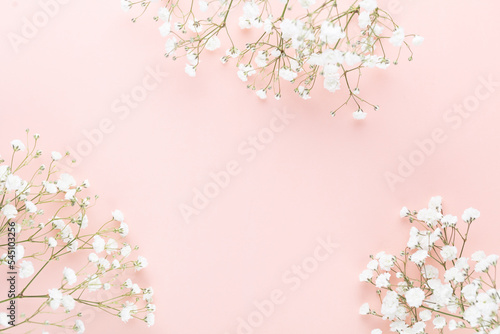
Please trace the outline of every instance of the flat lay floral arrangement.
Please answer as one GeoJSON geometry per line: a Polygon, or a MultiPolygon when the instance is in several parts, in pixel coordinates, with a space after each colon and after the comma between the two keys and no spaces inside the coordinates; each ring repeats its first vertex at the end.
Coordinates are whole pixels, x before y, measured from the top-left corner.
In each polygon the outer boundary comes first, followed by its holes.
{"type": "MultiPolygon", "coordinates": [[[[500,334],[499,308],[500,302],[500,292],[496,284],[496,272],[499,255],[486,253],[480,250],[473,252],[465,247],[472,228],[481,213],[475,208],[467,208],[460,218],[451,214],[445,214],[442,209],[442,198],[438,196],[431,199],[427,208],[412,212],[405,207],[401,211],[401,217],[407,218],[412,225],[409,238],[404,249],[398,254],[394,255],[381,252],[371,257],[366,269],[359,275],[360,281],[370,283],[376,290],[376,294],[380,297],[381,307],[366,303],[361,306],[360,313],[364,315],[372,315],[390,321],[390,331],[404,334],[445,333],[461,328],[470,330],[475,333],[500,334]]],[[[372,334],[381,334],[381,329],[373,329],[372,334]]]]}
{"type": "Polygon", "coordinates": [[[88,195],[89,181],[77,182],[71,175],[58,171],[58,160],[70,158],[54,150],[48,157],[37,148],[39,135],[30,136],[27,129],[27,141],[15,140],[11,141],[12,153],[8,161],[0,160],[0,237],[1,265],[7,272],[10,289],[6,299],[0,299],[1,309],[14,312],[0,312],[0,332],[9,330],[11,326],[16,325],[16,334],[24,327],[23,333],[37,329],[47,334],[54,328],[72,330],[77,333],[85,333],[85,317],[89,311],[98,310],[119,318],[125,322],[135,318],[149,326],[154,325],[153,289],[141,287],[133,281],[135,273],[148,265],[146,258],[136,254],[138,248],[127,243],[125,238],[130,231],[121,210],[110,211],[110,216],[99,222],[86,215],[96,203],[98,197],[88,195]],[[15,314],[16,305],[22,305],[22,314],[15,314]]]}
{"type": "Polygon", "coordinates": [[[262,99],[272,96],[280,100],[283,89],[292,89],[304,99],[308,99],[321,87],[333,93],[344,89],[347,97],[343,103],[329,103],[332,115],[345,105],[351,104],[354,119],[365,119],[368,110],[379,109],[378,105],[364,99],[360,92],[362,74],[370,68],[385,69],[403,59],[413,60],[411,45],[419,46],[425,39],[418,35],[405,32],[404,28],[394,21],[389,12],[379,7],[376,0],[363,0],[350,3],[345,1],[287,0],[276,1],[264,0],[243,1],[239,0],[198,1],[150,0],[121,0],[122,10],[127,11],[137,8],[138,13],[133,22],[145,15],[151,17],[158,22],[159,33],[165,37],[165,55],[184,64],[187,75],[194,77],[202,65],[203,52],[220,51],[222,64],[232,61],[236,66],[238,77],[262,99]],[[245,31],[237,36],[239,30],[245,31]]]}

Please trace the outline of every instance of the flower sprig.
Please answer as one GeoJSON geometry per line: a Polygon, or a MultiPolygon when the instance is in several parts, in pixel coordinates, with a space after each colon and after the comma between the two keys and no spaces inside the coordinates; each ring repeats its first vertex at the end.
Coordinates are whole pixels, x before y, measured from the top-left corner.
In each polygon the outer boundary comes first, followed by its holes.
{"type": "MultiPolygon", "coordinates": [[[[466,257],[465,247],[473,222],[480,217],[480,212],[473,208],[466,209],[462,215],[462,223],[458,222],[458,217],[443,213],[440,196],[431,199],[427,208],[412,212],[405,207],[401,211],[401,217],[405,217],[416,226],[411,227],[409,239],[405,248],[398,256],[381,252],[372,257],[366,268],[360,275],[359,279],[374,286],[381,302],[381,309],[370,306],[367,302],[360,307],[360,314],[377,316],[390,321],[390,331],[404,334],[415,334],[452,331],[458,328],[472,329],[476,333],[500,334],[500,320],[499,316],[500,294],[496,284],[496,268],[499,256],[494,254],[488,255],[483,251],[477,251],[466,257]]],[[[379,328],[371,332],[377,334],[383,333],[379,328]]]]}
{"type": "Polygon", "coordinates": [[[305,99],[310,99],[312,90],[321,85],[330,92],[336,93],[344,84],[349,94],[344,102],[332,108],[332,116],[343,106],[352,103],[357,107],[352,116],[356,119],[365,119],[366,113],[363,109],[365,105],[377,110],[378,106],[367,101],[360,96],[360,78],[367,68],[386,69],[391,63],[397,64],[405,47],[410,53],[408,60],[412,60],[413,54],[407,38],[412,38],[413,45],[421,45],[423,37],[413,34],[406,34],[386,10],[379,7],[376,0],[357,0],[345,8],[335,0],[318,1],[314,0],[284,1],[257,0],[247,1],[237,0],[197,1],[162,0],[160,8],[152,4],[159,1],[143,0],[136,1],[121,0],[122,9],[126,11],[135,6],[142,7],[141,14],[131,20],[135,21],[151,8],[157,12],[153,19],[162,23],[158,30],[166,38],[165,55],[176,60],[185,58],[185,72],[194,78],[200,65],[201,55],[205,50],[214,51],[224,46],[225,53],[220,60],[224,63],[235,58],[238,77],[263,100],[271,93],[278,100],[282,95],[282,83],[290,82],[295,92],[305,99]],[[234,37],[239,29],[252,31],[242,36],[234,37]],[[395,52],[389,52],[387,42],[397,48],[395,52]]]}
{"type": "Polygon", "coordinates": [[[58,171],[58,160],[69,158],[57,152],[52,152],[46,165],[42,151],[37,149],[39,135],[30,136],[27,129],[27,144],[20,140],[12,140],[13,153],[9,163],[0,158],[0,255],[0,268],[6,268],[10,278],[10,289],[6,299],[0,299],[0,306],[9,312],[0,312],[0,332],[9,331],[14,325],[18,333],[26,333],[38,328],[46,329],[51,326],[73,330],[78,333],[84,333],[85,327],[80,309],[106,312],[126,322],[133,318],[143,321],[149,326],[154,324],[153,288],[141,288],[129,278],[132,273],[143,269],[148,263],[144,257],[131,255],[139,248],[124,242],[129,230],[121,210],[115,210],[99,225],[92,225],[87,213],[96,203],[98,196],[87,196],[89,181],[77,182],[71,175],[58,171]],[[20,310],[19,302],[24,306],[20,310]]]}

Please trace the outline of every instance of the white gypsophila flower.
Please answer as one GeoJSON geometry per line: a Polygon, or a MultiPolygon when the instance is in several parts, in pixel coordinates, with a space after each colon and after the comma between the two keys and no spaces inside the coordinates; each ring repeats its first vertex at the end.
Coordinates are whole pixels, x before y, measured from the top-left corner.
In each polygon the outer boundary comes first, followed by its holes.
{"type": "Polygon", "coordinates": [[[79,334],[81,334],[85,332],[85,327],[83,322],[79,319],[75,320],[75,326],[74,324],[73,330],[77,332],[79,334]]]}
{"type": "Polygon", "coordinates": [[[438,279],[432,279],[427,282],[433,293],[432,294],[429,299],[429,302],[434,304],[438,306],[447,306],[452,298],[453,294],[453,290],[450,283],[444,284],[438,279]]]}
{"type": "Polygon", "coordinates": [[[372,270],[376,270],[378,267],[378,261],[376,260],[372,260],[367,264],[367,268],[372,270]]]}
{"type": "Polygon", "coordinates": [[[207,41],[206,46],[207,50],[208,50],[212,51],[217,49],[220,48],[221,44],[221,43],[218,37],[214,35],[207,41]]]}
{"type": "Polygon", "coordinates": [[[107,254],[111,254],[119,250],[119,246],[116,240],[112,238],[111,238],[106,242],[105,249],[107,253],[107,254]]]}
{"type": "Polygon", "coordinates": [[[199,0],[198,3],[199,7],[202,12],[206,12],[207,11],[209,6],[207,2],[202,0],[199,0]]]}
{"type": "Polygon", "coordinates": [[[156,310],[156,306],[153,304],[147,304],[146,307],[147,311],[151,312],[155,312],[156,310]]]}
{"type": "Polygon", "coordinates": [[[383,316],[384,319],[388,319],[390,320],[394,319],[398,311],[399,303],[399,299],[398,294],[394,291],[387,291],[386,295],[383,300],[382,303],[381,312],[383,316]]]}
{"type": "Polygon", "coordinates": [[[99,256],[95,253],[90,253],[88,256],[88,258],[89,262],[96,263],[99,261],[99,256]]]}
{"type": "Polygon", "coordinates": [[[311,6],[313,6],[316,2],[316,0],[299,0],[299,4],[304,8],[307,9],[311,6]]]}
{"type": "Polygon", "coordinates": [[[403,333],[407,332],[408,326],[404,321],[399,320],[397,321],[393,321],[390,325],[390,329],[392,332],[403,333]]]}
{"type": "Polygon", "coordinates": [[[405,293],[405,297],[407,302],[410,307],[417,307],[421,306],[423,301],[425,298],[425,292],[419,288],[412,288],[405,293]]]}
{"type": "Polygon", "coordinates": [[[255,74],[256,72],[252,65],[248,64],[247,65],[241,64],[240,63],[239,68],[237,74],[240,79],[245,82],[248,81],[248,77],[249,77],[255,74]]]}
{"type": "Polygon", "coordinates": [[[63,294],[59,289],[55,288],[54,289],[50,289],[48,290],[49,300],[49,304],[52,309],[55,310],[61,305],[63,294]]]}
{"type": "Polygon", "coordinates": [[[130,9],[132,5],[131,1],[129,0],[122,0],[120,1],[121,5],[121,9],[125,12],[128,12],[130,9]]]}
{"type": "Polygon", "coordinates": [[[97,275],[93,274],[95,275],[90,275],[87,279],[87,286],[89,291],[91,292],[99,290],[101,287],[102,289],[102,284],[100,279],[97,275]]]}
{"type": "Polygon", "coordinates": [[[370,13],[372,12],[378,7],[377,2],[376,0],[361,0],[359,4],[361,8],[365,10],[370,13]]]}
{"type": "Polygon", "coordinates": [[[63,270],[63,275],[65,280],[67,280],[68,284],[71,285],[75,284],[77,280],[77,277],[75,272],[73,269],[66,267],[63,270]]]}
{"type": "Polygon", "coordinates": [[[484,251],[479,250],[479,251],[474,252],[471,256],[471,260],[475,262],[479,262],[486,259],[487,257],[484,251]]]}
{"type": "Polygon", "coordinates": [[[365,269],[359,276],[359,280],[362,282],[366,282],[372,279],[373,277],[373,270],[367,269],[365,269]]]}
{"type": "Polygon", "coordinates": [[[420,46],[424,41],[424,37],[417,35],[416,34],[412,40],[412,43],[416,46],[420,46]]]}
{"type": "Polygon", "coordinates": [[[114,259],[111,264],[111,266],[115,269],[120,267],[121,266],[119,261],[116,259],[114,259]]]}
{"type": "Polygon", "coordinates": [[[403,44],[405,37],[405,33],[403,28],[399,27],[394,30],[392,35],[389,41],[391,44],[397,47],[399,47],[403,44]]]}
{"type": "Polygon", "coordinates": [[[400,211],[400,217],[403,218],[410,214],[410,212],[407,207],[404,206],[400,211]]]}
{"type": "MultiPolygon", "coordinates": [[[[331,76],[325,76],[324,83],[324,88],[328,90],[330,92],[334,92],[338,90],[340,90],[340,75],[337,73],[331,76]]],[[[364,117],[363,116],[367,117],[364,115],[359,114],[358,116],[364,117]]],[[[356,120],[356,116],[355,118],[353,113],[353,116],[356,120]]]]}
{"type": "Polygon", "coordinates": [[[431,320],[432,318],[432,312],[429,310],[426,309],[422,311],[419,314],[420,319],[425,322],[431,320]]]}
{"type": "Polygon", "coordinates": [[[76,304],[75,300],[74,299],[71,295],[66,295],[62,297],[61,302],[61,303],[64,308],[66,312],[68,312],[74,309],[76,304]]]}
{"type": "Polygon", "coordinates": [[[16,262],[20,260],[24,257],[25,253],[25,249],[23,245],[19,244],[18,243],[15,247],[15,260],[16,262]]]}
{"type": "Polygon", "coordinates": [[[11,141],[11,146],[13,147],[14,151],[24,151],[26,148],[23,142],[20,140],[19,140],[16,139],[11,141]]]}
{"type": "Polygon", "coordinates": [[[13,174],[9,174],[6,179],[5,184],[5,188],[9,191],[16,191],[22,187],[23,181],[19,176],[13,174]]]}
{"type": "Polygon", "coordinates": [[[54,194],[58,192],[58,190],[57,186],[53,183],[45,181],[42,182],[42,183],[46,192],[52,194],[54,194]]]}
{"type": "Polygon", "coordinates": [[[336,44],[338,41],[346,36],[345,32],[342,29],[342,27],[332,22],[328,21],[324,21],[321,26],[320,36],[320,40],[326,43],[327,44],[336,44]]]}
{"type": "Polygon", "coordinates": [[[127,223],[121,222],[118,231],[120,235],[120,236],[124,237],[128,235],[129,231],[129,227],[127,223]]]}
{"type": "Polygon", "coordinates": [[[0,182],[3,181],[5,181],[10,172],[10,167],[7,165],[0,165],[0,182]]]}
{"type": "Polygon", "coordinates": [[[120,253],[121,256],[126,257],[131,254],[132,248],[131,249],[130,245],[124,244],[124,245],[121,250],[120,253]]]}
{"type": "Polygon", "coordinates": [[[359,109],[351,114],[355,120],[364,120],[366,118],[367,114],[367,113],[360,109],[359,109]]]}
{"type": "Polygon", "coordinates": [[[131,289],[131,293],[137,295],[141,293],[141,289],[137,283],[134,283],[130,289],[131,289]]]}
{"type": "Polygon", "coordinates": [[[15,206],[10,204],[6,204],[1,210],[2,214],[8,219],[12,219],[16,217],[18,213],[18,212],[15,206]]]}
{"type": "Polygon", "coordinates": [[[165,51],[167,55],[168,55],[172,53],[176,50],[177,43],[177,39],[174,37],[167,39],[165,43],[165,51]]]}
{"type": "Polygon", "coordinates": [[[394,266],[396,258],[392,255],[391,254],[387,254],[384,252],[380,252],[374,257],[379,261],[379,265],[381,269],[386,271],[390,271],[393,266],[394,266]]]}
{"type": "Polygon", "coordinates": [[[139,271],[146,267],[148,264],[148,262],[146,258],[142,256],[138,256],[137,260],[134,262],[134,266],[137,271],[139,271]]]}
{"type": "Polygon", "coordinates": [[[58,244],[56,239],[52,237],[49,237],[48,242],[48,247],[53,248],[55,248],[57,245],[58,244]]]}
{"type": "Polygon", "coordinates": [[[268,60],[269,60],[266,52],[262,51],[259,51],[256,56],[254,60],[258,68],[263,68],[268,65],[268,60]]]}
{"type": "Polygon", "coordinates": [[[76,186],[76,182],[74,178],[70,175],[66,173],[62,173],[56,183],[57,188],[62,191],[66,192],[69,191],[70,187],[75,186],[76,186]]]}
{"type": "Polygon", "coordinates": [[[154,289],[151,287],[149,287],[143,290],[143,300],[148,301],[146,302],[151,302],[154,294],[154,289]]]}
{"type": "Polygon", "coordinates": [[[94,251],[98,254],[104,250],[105,246],[105,240],[98,235],[94,235],[94,240],[92,244],[94,251]]]}
{"type": "Polygon", "coordinates": [[[73,240],[69,242],[67,246],[70,251],[71,252],[73,253],[77,251],[78,249],[78,240],[73,240]]]}
{"type": "Polygon", "coordinates": [[[132,281],[130,278],[126,280],[123,284],[123,286],[127,288],[131,288],[133,285],[132,281]]]}
{"type": "Polygon", "coordinates": [[[265,99],[267,98],[267,94],[266,90],[262,89],[256,91],[256,95],[261,99],[265,99]]]}
{"type": "Polygon", "coordinates": [[[445,318],[440,316],[436,316],[433,321],[434,327],[436,329],[441,329],[445,327],[446,325],[446,320],[445,318]]]}
{"type": "Polygon", "coordinates": [[[358,24],[361,29],[366,29],[371,23],[370,13],[366,11],[364,11],[360,13],[358,17],[358,24]]]}
{"type": "Polygon", "coordinates": [[[446,227],[455,227],[458,221],[458,217],[448,214],[441,219],[441,223],[446,227]]]}
{"type": "Polygon", "coordinates": [[[109,261],[105,258],[99,258],[98,262],[96,264],[97,266],[106,269],[104,270],[108,270],[110,267],[111,266],[109,261]]]}
{"type": "Polygon", "coordinates": [[[57,161],[61,159],[62,159],[62,154],[56,151],[53,151],[51,154],[51,156],[52,160],[57,161]]]}
{"type": "Polygon", "coordinates": [[[170,21],[170,18],[171,14],[169,10],[165,7],[160,7],[158,11],[158,18],[163,21],[170,21]]]}
{"type": "Polygon", "coordinates": [[[121,319],[123,322],[127,322],[131,319],[133,314],[137,312],[137,306],[127,301],[125,305],[123,305],[123,307],[118,314],[121,319]]]}
{"type": "Polygon", "coordinates": [[[200,21],[195,18],[193,21],[193,19],[189,19],[187,23],[187,26],[192,32],[197,33],[201,32],[202,30],[203,29],[201,24],[200,21]]]}
{"type": "Polygon", "coordinates": [[[35,213],[37,212],[37,208],[35,204],[33,202],[29,201],[25,201],[25,203],[26,211],[30,213],[35,213]]]}
{"type": "Polygon", "coordinates": [[[375,282],[376,287],[381,288],[386,288],[390,286],[391,285],[390,280],[391,274],[387,272],[388,273],[383,273],[378,276],[375,282]]]}
{"type": "Polygon", "coordinates": [[[196,70],[195,66],[188,64],[186,64],[185,68],[185,72],[188,76],[193,77],[197,76],[196,75],[196,70]]]}
{"type": "Polygon", "coordinates": [[[382,330],[378,329],[373,329],[371,332],[371,334],[381,334],[383,333],[382,330]]]}
{"type": "Polygon", "coordinates": [[[65,199],[68,200],[73,200],[75,198],[76,190],[77,189],[71,189],[67,191],[65,195],[65,199]]]}
{"type": "Polygon", "coordinates": [[[472,283],[466,285],[461,289],[461,293],[464,298],[469,302],[471,303],[476,301],[478,289],[478,285],[472,283]]]}
{"type": "Polygon", "coordinates": [[[353,66],[358,65],[361,61],[361,57],[357,54],[353,52],[346,52],[344,56],[345,63],[349,66],[353,66]]]}
{"type": "Polygon", "coordinates": [[[153,326],[155,322],[155,317],[154,313],[148,313],[145,318],[146,319],[144,319],[148,326],[149,327],[153,326]]]}
{"type": "Polygon", "coordinates": [[[19,266],[19,277],[23,279],[23,278],[27,278],[33,275],[34,271],[34,267],[32,263],[33,262],[28,261],[24,260],[26,261],[21,262],[19,266]]]}
{"type": "Polygon", "coordinates": [[[113,221],[114,220],[119,222],[123,222],[124,220],[124,214],[119,210],[117,209],[112,212],[113,221]]]}
{"type": "Polygon", "coordinates": [[[434,209],[430,208],[425,208],[418,211],[417,218],[418,220],[426,222],[429,226],[435,226],[438,221],[442,218],[442,214],[434,209]]]}
{"type": "Polygon", "coordinates": [[[429,257],[428,251],[423,249],[417,251],[410,256],[410,261],[414,262],[416,265],[420,266],[424,264],[426,258],[429,257]]]}
{"type": "Polygon", "coordinates": [[[457,248],[455,246],[447,245],[445,247],[444,245],[441,251],[440,252],[441,255],[444,261],[450,261],[456,259],[458,252],[457,248]]]}
{"type": "Polygon", "coordinates": [[[462,270],[456,267],[453,267],[445,271],[444,277],[445,281],[452,281],[460,283],[464,282],[466,275],[466,273],[462,270]]]}
{"type": "Polygon", "coordinates": [[[469,223],[476,219],[480,217],[480,213],[477,209],[471,208],[469,208],[465,210],[462,216],[462,220],[465,222],[469,223]]]}
{"type": "Polygon", "coordinates": [[[86,229],[88,226],[88,219],[87,215],[82,215],[80,212],[78,218],[77,224],[78,223],[82,229],[86,229]]]}
{"type": "Polygon", "coordinates": [[[431,198],[428,204],[428,208],[431,209],[433,209],[439,212],[440,211],[442,210],[442,197],[440,196],[435,196],[431,198]]]}
{"type": "Polygon", "coordinates": [[[11,325],[9,324],[10,318],[11,317],[8,317],[6,313],[1,312],[0,315],[0,326],[6,327],[10,327],[11,325]]]}
{"type": "Polygon", "coordinates": [[[298,74],[289,68],[284,67],[279,70],[279,76],[285,80],[290,82],[297,78],[298,74]]]}
{"type": "Polygon", "coordinates": [[[365,304],[362,304],[359,310],[359,314],[364,315],[366,315],[370,313],[370,308],[368,303],[363,303],[365,304]]]}

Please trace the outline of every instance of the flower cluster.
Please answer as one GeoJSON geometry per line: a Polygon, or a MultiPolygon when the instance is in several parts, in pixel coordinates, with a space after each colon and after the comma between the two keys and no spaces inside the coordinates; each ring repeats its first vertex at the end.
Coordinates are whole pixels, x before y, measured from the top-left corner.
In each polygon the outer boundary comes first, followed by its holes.
{"type": "Polygon", "coordinates": [[[60,172],[57,168],[58,161],[69,157],[53,151],[47,166],[40,161],[45,159],[41,151],[37,149],[38,135],[31,140],[27,129],[28,139],[26,144],[19,140],[11,141],[13,152],[11,161],[7,163],[0,157],[0,255],[0,266],[14,274],[7,299],[0,300],[3,311],[10,305],[29,300],[32,310],[23,306],[22,314],[0,312],[0,333],[12,326],[30,332],[38,326],[44,330],[51,326],[73,330],[78,333],[85,332],[85,325],[81,318],[84,310],[100,310],[119,317],[125,322],[132,318],[140,319],[150,326],[154,324],[153,288],[142,288],[126,275],[142,269],[149,264],[144,257],[133,255],[137,249],[123,241],[130,230],[120,209],[113,211],[105,222],[93,228],[87,212],[95,203],[98,197],[86,196],[89,181],[77,182],[73,176],[60,172]]]}
{"type": "MultiPolygon", "coordinates": [[[[331,115],[352,100],[357,107],[352,117],[363,120],[366,116],[361,105],[368,105],[377,110],[378,106],[371,104],[360,96],[359,82],[362,74],[367,68],[386,69],[391,63],[397,64],[404,46],[412,54],[408,38],[415,46],[423,43],[423,37],[412,34],[406,34],[403,28],[396,24],[388,12],[378,6],[377,0],[357,0],[345,8],[335,0],[318,1],[314,0],[282,1],[260,0],[244,1],[240,0],[190,1],[162,0],[160,8],[155,8],[155,20],[161,22],[159,33],[166,38],[166,55],[176,59],[185,58],[185,72],[190,76],[195,77],[200,64],[201,55],[205,50],[212,51],[223,48],[225,53],[220,60],[225,63],[232,59],[236,60],[237,76],[263,100],[271,93],[278,100],[281,96],[282,83],[291,82],[295,92],[305,99],[309,99],[314,86],[321,85],[328,91],[333,93],[339,91],[344,84],[348,92],[347,100],[333,111],[331,115]],[[251,31],[234,38],[239,29],[251,31]],[[396,49],[390,56],[387,44],[392,44],[396,49]]],[[[142,7],[142,13],[132,21],[134,22],[159,0],[121,0],[122,10],[127,11],[136,5],[142,7]]]]}
{"type": "MultiPolygon", "coordinates": [[[[443,333],[447,330],[452,331],[458,328],[472,329],[476,333],[500,334],[499,310],[500,300],[500,291],[496,286],[496,267],[499,256],[494,254],[488,255],[481,251],[476,251],[466,258],[464,251],[471,225],[480,215],[478,210],[471,208],[465,210],[461,217],[463,222],[459,222],[458,217],[450,214],[443,214],[440,196],[431,198],[427,208],[412,212],[405,207],[401,211],[401,217],[407,217],[410,222],[419,225],[411,228],[406,248],[397,256],[381,252],[372,257],[365,270],[359,276],[360,281],[367,282],[375,287],[381,301],[381,309],[370,306],[367,302],[360,307],[360,314],[377,316],[390,321],[390,331],[403,334],[421,334],[435,332],[443,333]]],[[[371,334],[382,334],[381,329],[374,329],[371,334]]]]}

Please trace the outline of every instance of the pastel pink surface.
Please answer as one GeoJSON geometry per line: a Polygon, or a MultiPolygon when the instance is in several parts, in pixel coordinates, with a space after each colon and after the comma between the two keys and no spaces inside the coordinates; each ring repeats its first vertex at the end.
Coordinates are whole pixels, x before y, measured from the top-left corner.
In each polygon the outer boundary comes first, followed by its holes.
{"type": "MultiPolygon", "coordinates": [[[[403,248],[410,225],[399,220],[399,211],[403,204],[414,210],[424,207],[431,195],[443,195],[445,211],[459,215],[470,205],[482,211],[467,250],[498,251],[499,226],[495,220],[500,192],[500,160],[497,153],[500,94],[498,85],[466,118],[450,118],[449,110],[473,95],[481,84],[480,77],[499,80],[498,55],[496,14],[500,8],[497,3],[401,0],[393,15],[408,32],[416,32],[427,38],[410,63],[404,60],[385,71],[373,71],[363,79],[361,88],[366,97],[382,106],[378,112],[371,111],[363,123],[351,119],[352,107],[341,110],[335,119],[328,112],[342,101],[327,92],[314,92],[309,102],[290,95],[279,101],[259,99],[239,81],[231,64],[221,65],[216,54],[205,58],[195,80],[184,75],[183,65],[163,58],[164,40],[158,35],[157,24],[146,16],[133,25],[116,2],[68,2],[35,36],[15,52],[6,37],[9,32],[20,32],[23,17],[30,17],[41,9],[38,3],[27,4],[9,0],[1,4],[1,90],[0,154],[8,156],[10,139],[23,138],[25,127],[41,134],[44,151],[82,148],[86,139],[84,132],[95,131],[106,118],[111,128],[71,172],[79,179],[88,178],[101,201],[94,210],[105,215],[121,207],[132,230],[130,238],[148,259],[151,265],[139,274],[142,281],[155,287],[158,323],[146,332],[186,334],[235,334],[239,317],[246,318],[256,309],[253,302],[268,299],[273,289],[285,292],[285,300],[253,333],[369,333],[373,327],[387,328],[383,322],[358,316],[358,307],[374,293],[357,280],[370,255],[381,250],[395,252],[403,248]],[[209,204],[187,223],[180,214],[179,205],[192,203],[194,187],[199,189],[211,182],[210,173],[222,171],[230,161],[236,161],[241,169],[209,204]],[[318,239],[329,237],[340,246],[295,290],[281,278],[292,267],[313,254],[318,239]],[[250,162],[237,148],[269,126],[275,113],[286,110],[296,116],[250,162]],[[113,103],[142,83],[149,70],[158,68],[167,75],[129,114],[113,112],[113,103]],[[398,174],[399,158],[417,157],[418,143],[430,138],[435,129],[441,129],[443,140],[391,190],[386,178],[387,172],[398,174]]],[[[106,315],[97,315],[95,320],[86,324],[88,333],[146,331],[144,323],[132,322],[126,325],[106,315]]]]}

